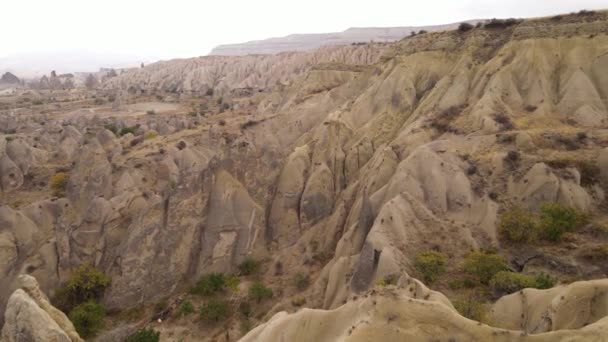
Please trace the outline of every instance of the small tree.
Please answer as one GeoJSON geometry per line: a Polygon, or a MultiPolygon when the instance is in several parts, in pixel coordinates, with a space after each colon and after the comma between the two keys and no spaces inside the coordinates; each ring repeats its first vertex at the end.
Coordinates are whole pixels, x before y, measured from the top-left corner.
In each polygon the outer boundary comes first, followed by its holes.
{"type": "Polygon", "coordinates": [[[69,312],[76,306],[82,303],[90,301],[100,301],[106,288],[110,283],[110,279],[99,270],[92,266],[85,264],[78,267],[73,273],[70,279],[65,286],[55,291],[54,304],[65,312],[69,312]]]}
{"type": "Polygon", "coordinates": [[[223,290],[225,286],[226,279],[222,273],[211,273],[200,278],[200,279],[190,291],[193,294],[201,295],[206,296],[210,296],[214,294],[223,290]]]}
{"type": "Polygon", "coordinates": [[[200,317],[205,320],[212,321],[219,321],[222,319],[227,317],[229,309],[228,304],[224,301],[213,298],[206,303],[201,306],[200,313],[200,317]]]}
{"type": "Polygon", "coordinates": [[[99,304],[93,301],[88,301],[77,306],[69,312],[69,317],[76,329],[79,335],[84,338],[87,339],[95,335],[103,326],[103,321],[105,314],[104,308],[99,304]]]}
{"type": "Polygon", "coordinates": [[[414,265],[416,269],[426,283],[431,283],[436,280],[439,275],[445,272],[446,257],[443,253],[435,251],[427,251],[421,253],[416,256],[415,260],[414,265]]]}
{"type": "Polygon", "coordinates": [[[249,292],[249,298],[258,302],[258,303],[265,299],[271,298],[273,295],[273,291],[269,288],[264,285],[260,282],[256,282],[250,287],[249,292]]]}
{"type": "Polygon", "coordinates": [[[186,299],[180,305],[178,309],[178,316],[185,316],[190,314],[194,312],[194,307],[191,301],[190,301],[186,299]]]}
{"type": "Polygon", "coordinates": [[[243,262],[238,265],[239,270],[240,274],[246,276],[255,274],[259,271],[260,267],[260,263],[254,259],[250,257],[247,257],[243,262]]]}

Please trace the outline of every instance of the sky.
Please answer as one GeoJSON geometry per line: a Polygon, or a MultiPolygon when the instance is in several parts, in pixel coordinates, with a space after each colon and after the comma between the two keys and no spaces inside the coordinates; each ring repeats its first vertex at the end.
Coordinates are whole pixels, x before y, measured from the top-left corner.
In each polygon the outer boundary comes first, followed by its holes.
{"type": "Polygon", "coordinates": [[[543,16],[586,9],[608,8],[608,0],[365,0],[302,0],[298,1],[278,0],[145,0],[0,0],[1,19],[0,24],[0,57],[65,50],[84,51],[92,53],[141,56],[158,59],[189,57],[205,55],[216,45],[242,42],[297,33],[316,33],[341,31],[351,27],[416,26],[447,23],[470,19],[543,16]]]}

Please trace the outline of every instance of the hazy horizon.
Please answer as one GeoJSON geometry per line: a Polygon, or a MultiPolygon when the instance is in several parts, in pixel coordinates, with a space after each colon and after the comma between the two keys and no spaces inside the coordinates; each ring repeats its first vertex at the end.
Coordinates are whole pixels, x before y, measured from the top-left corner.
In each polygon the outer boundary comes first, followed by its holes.
{"type": "Polygon", "coordinates": [[[273,0],[262,0],[255,2],[237,0],[207,3],[191,0],[176,0],[169,2],[98,0],[85,1],[65,0],[48,1],[38,0],[23,0],[3,4],[5,16],[0,23],[0,32],[5,33],[0,51],[0,71],[8,68],[1,64],[6,57],[15,56],[64,54],[70,51],[78,58],[78,51],[85,51],[87,56],[123,56],[127,59],[147,61],[163,59],[184,58],[206,55],[217,45],[238,43],[296,34],[338,32],[353,27],[389,27],[437,25],[473,19],[544,16],[587,9],[600,9],[608,7],[607,0],[550,0],[532,1],[464,0],[460,1],[428,0],[411,5],[404,1],[376,0],[372,6],[362,1],[327,1],[313,0],[297,3],[273,0]]]}

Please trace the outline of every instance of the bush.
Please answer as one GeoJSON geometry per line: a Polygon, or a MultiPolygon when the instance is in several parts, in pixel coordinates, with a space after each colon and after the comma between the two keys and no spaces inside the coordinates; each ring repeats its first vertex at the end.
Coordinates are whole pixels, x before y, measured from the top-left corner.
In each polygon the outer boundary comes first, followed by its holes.
{"type": "Polygon", "coordinates": [[[294,285],[298,290],[302,291],[306,289],[310,284],[309,276],[302,273],[297,273],[299,274],[296,274],[293,280],[294,285]]]}
{"type": "Polygon", "coordinates": [[[250,287],[249,292],[249,298],[258,302],[258,303],[265,299],[271,298],[273,295],[273,291],[269,288],[264,285],[260,282],[256,282],[250,287]]]}
{"type": "Polygon", "coordinates": [[[155,110],[147,110],[146,113],[148,115],[154,115],[156,114],[155,110]]]}
{"type": "Polygon", "coordinates": [[[445,272],[446,257],[443,253],[435,251],[427,251],[418,254],[415,259],[414,264],[415,268],[422,278],[426,283],[431,283],[436,280],[439,275],[445,272]]]}
{"type": "Polygon", "coordinates": [[[229,288],[234,292],[238,292],[239,290],[240,278],[237,276],[233,276],[231,277],[226,279],[225,282],[225,286],[229,288]]]}
{"type": "Polygon", "coordinates": [[[464,23],[464,22],[459,25],[458,30],[460,32],[465,32],[469,31],[474,28],[474,26],[468,23],[464,23]]]}
{"type": "Polygon", "coordinates": [[[541,206],[540,221],[540,238],[550,241],[560,241],[564,233],[575,231],[578,227],[584,223],[585,219],[576,209],[564,206],[557,203],[546,203],[541,206]]]}
{"type": "Polygon", "coordinates": [[[207,88],[206,95],[209,96],[213,96],[214,92],[214,89],[213,88],[209,88],[208,90],[207,88]]]}
{"type": "Polygon", "coordinates": [[[93,301],[88,301],[77,306],[69,312],[69,317],[80,336],[87,339],[95,335],[103,326],[103,321],[105,314],[104,308],[100,305],[93,301]]]}
{"type": "Polygon", "coordinates": [[[485,23],[484,27],[487,28],[493,28],[502,29],[511,26],[515,25],[521,22],[521,20],[513,19],[515,18],[505,19],[495,19],[495,18],[485,23]]]}
{"type": "Polygon", "coordinates": [[[485,322],[487,315],[487,310],[486,305],[477,300],[473,298],[467,297],[469,298],[463,297],[464,298],[459,298],[453,301],[453,305],[460,314],[465,317],[479,322],[485,322]]]}
{"type": "Polygon", "coordinates": [[[126,342],[159,342],[160,340],[160,332],[156,332],[155,330],[151,329],[144,328],[129,336],[126,340],[126,342]]]}
{"type": "Polygon", "coordinates": [[[70,279],[65,286],[56,290],[55,295],[54,302],[56,306],[65,312],[69,312],[76,306],[85,302],[92,301],[99,301],[103,295],[105,289],[110,283],[110,279],[94,267],[86,264],[80,266],[75,270],[70,279]]]}
{"type": "Polygon", "coordinates": [[[65,190],[67,185],[68,179],[68,175],[63,172],[59,172],[52,176],[52,177],[50,181],[50,187],[53,192],[53,196],[61,197],[65,196],[65,190]]]}
{"type": "Polygon", "coordinates": [[[183,301],[178,308],[178,316],[180,316],[180,317],[188,315],[194,312],[194,307],[191,301],[190,301],[186,299],[186,300],[183,301]]]}
{"type": "Polygon", "coordinates": [[[135,135],[135,131],[136,131],[138,127],[136,126],[133,126],[129,127],[125,127],[121,129],[120,130],[118,133],[119,136],[123,136],[130,133],[134,135],[135,135]]]}
{"type": "Polygon", "coordinates": [[[554,287],[557,283],[557,279],[549,275],[544,273],[541,273],[537,275],[536,274],[535,283],[536,281],[535,288],[540,289],[548,289],[554,287]]]}
{"type": "Polygon", "coordinates": [[[214,294],[223,290],[225,285],[225,276],[221,273],[211,273],[200,278],[198,282],[195,285],[190,291],[193,294],[199,295],[210,296],[214,294]]]}
{"type": "Polygon", "coordinates": [[[528,242],[536,239],[538,227],[538,222],[535,216],[531,213],[516,207],[504,213],[501,217],[499,230],[503,237],[508,240],[514,242],[528,242]]]}
{"type": "Polygon", "coordinates": [[[490,285],[496,294],[499,296],[506,294],[513,293],[525,288],[547,289],[552,287],[556,284],[556,279],[546,274],[542,273],[535,276],[512,272],[502,271],[496,274],[491,280],[490,285]]]}
{"type": "Polygon", "coordinates": [[[218,321],[222,319],[227,317],[229,309],[228,304],[224,301],[216,299],[210,299],[207,303],[203,304],[200,309],[200,317],[205,320],[212,321],[218,321]]]}
{"type": "Polygon", "coordinates": [[[97,98],[94,100],[94,104],[97,105],[103,105],[107,102],[103,99],[101,98],[97,98]]]}
{"type": "Polygon", "coordinates": [[[488,284],[490,281],[498,272],[506,270],[507,266],[504,258],[500,255],[491,252],[483,251],[477,251],[469,254],[465,259],[463,263],[463,271],[468,274],[476,278],[481,284],[488,284]]]}
{"type": "Polygon", "coordinates": [[[524,288],[533,288],[536,284],[536,279],[532,276],[519,273],[504,271],[500,271],[494,276],[490,282],[490,285],[497,295],[502,295],[516,292],[524,288]]]}
{"type": "Polygon", "coordinates": [[[254,259],[249,257],[237,266],[241,275],[246,276],[255,274],[259,271],[260,267],[260,263],[254,259]]]}

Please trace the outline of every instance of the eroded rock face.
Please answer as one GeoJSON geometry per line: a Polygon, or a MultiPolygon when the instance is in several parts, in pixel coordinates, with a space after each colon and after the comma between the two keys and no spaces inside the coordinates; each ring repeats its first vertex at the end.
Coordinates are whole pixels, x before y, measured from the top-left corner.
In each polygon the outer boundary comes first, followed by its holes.
{"type": "Polygon", "coordinates": [[[2,329],[1,336],[3,342],[40,342],[44,341],[63,342],[79,342],[83,341],[79,336],[74,327],[66,315],[51,305],[46,297],[41,291],[35,278],[28,275],[20,275],[19,280],[20,288],[15,291],[10,297],[5,312],[5,323],[2,329]]]}

